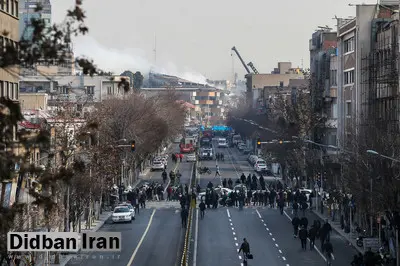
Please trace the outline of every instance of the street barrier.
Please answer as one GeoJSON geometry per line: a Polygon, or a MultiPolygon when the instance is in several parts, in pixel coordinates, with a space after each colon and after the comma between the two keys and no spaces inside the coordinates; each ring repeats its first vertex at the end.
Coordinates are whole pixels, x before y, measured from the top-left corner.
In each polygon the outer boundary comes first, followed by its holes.
{"type": "MultiPolygon", "coordinates": [[[[190,243],[192,228],[193,213],[196,208],[196,202],[193,198],[191,202],[189,209],[188,220],[187,227],[186,229],[184,242],[182,255],[181,262],[181,266],[188,266],[189,264],[189,257],[190,243]]],[[[190,187],[196,184],[197,168],[197,162],[195,162],[193,167],[192,174],[190,182],[190,187]]]]}

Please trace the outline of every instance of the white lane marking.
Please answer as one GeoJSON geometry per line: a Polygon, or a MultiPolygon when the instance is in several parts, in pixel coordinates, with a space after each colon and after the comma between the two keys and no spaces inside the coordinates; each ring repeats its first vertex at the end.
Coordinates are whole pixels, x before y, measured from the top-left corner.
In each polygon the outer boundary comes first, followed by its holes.
{"type": "Polygon", "coordinates": [[[229,210],[227,208],[227,214],[229,218],[231,218],[229,210]]]}
{"type": "Polygon", "coordinates": [[[275,244],[276,247],[279,247],[278,244],[275,244]]]}
{"type": "Polygon", "coordinates": [[[262,219],[261,220],[264,224],[264,220],[262,219]]]}
{"type": "Polygon", "coordinates": [[[238,246],[238,243],[235,243],[236,246],[238,246]]]}
{"type": "Polygon", "coordinates": [[[233,226],[231,229],[234,231],[234,230],[233,226]]]}
{"type": "Polygon", "coordinates": [[[238,256],[241,261],[242,257],[239,255],[240,256],[238,256]]]}
{"type": "Polygon", "coordinates": [[[154,209],[151,215],[147,226],[139,242],[134,251],[127,265],[127,266],[131,266],[136,255],[147,234],[152,223],[153,218],[156,211],[156,209],[154,209]]]}
{"type": "MultiPolygon", "coordinates": [[[[325,256],[324,256],[316,246],[314,246],[314,248],[319,254],[323,259],[326,263],[327,260],[325,256]]],[[[292,221],[292,219],[286,212],[285,210],[284,212],[285,216],[291,221],[292,221]]],[[[311,239],[307,238],[308,241],[311,241],[309,240],[311,239]]]]}
{"type": "Polygon", "coordinates": [[[281,258],[285,261],[286,261],[286,258],[284,257],[281,258]]]}
{"type": "Polygon", "coordinates": [[[272,236],[272,233],[269,233],[270,236],[272,236]]]}
{"type": "Polygon", "coordinates": [[[230,223],[231,226],[233,226],[233,223],[230,223]]]}
{"type": "Polygon", "coordinates": [[[269,228],[266,228],[267,231],[269,231],[269,228]]]}
{"type": "Polygon", "coordinates": [[[196,266],[197,258],[197,248],[198,234],[198,230],[199,214],[199,209],[196,209],[196,220],[195,231],[194,248],[193,265],[194,266],[196,266]]]}
{"type": "Polygon", "coordinates": [[[264,222],[264,226],[266,227],[267,226],[264,222]]]}
{"type": "Polygon", "coordinates": [[[262,218],[262,217],[258,210],[256,208],[256,211],[260,219],[262,218]]]}
{"type": "Polygon", "coordinates": [[[231,218],[230,220],[229,218],[229,222],[232,222],[231,218]]]}
{"type": "Polygon", "coordinates": [[[275,241],[275,238],[272,238],[273,241],[275,241]]]}
{"type": "Polygon", "coordinates": [[[239,249],[237,249],[237,252],[239,252],[239,249]]]}
{"type": "Polygon", "coordinates": [[[235,231],[234,233],[233,231],[233,235],[236,235],[235,231]]]}
{"type": "Polygon", "coordinates": [[[234,237],[234,240],[237,241],[237,239],[238,238],[234,237]]]}
{"type": "Polygon", "coordinates": [[[278,252],[282,254],[282,251],[281,250],[277,250],[280,251],[278,252]]]}

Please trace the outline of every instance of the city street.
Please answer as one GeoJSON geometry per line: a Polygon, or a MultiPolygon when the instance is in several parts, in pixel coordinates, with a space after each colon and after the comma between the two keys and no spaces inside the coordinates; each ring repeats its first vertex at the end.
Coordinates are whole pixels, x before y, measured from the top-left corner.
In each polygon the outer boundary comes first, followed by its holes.
{"type": "MultiPolygon", "coordinates": [[[[298,265],[303,266],[324,265],[326,259],[320,252],[320,242],[316,240],[316,249],[312,251],[309,248],[309,241],[307,251],[302,251],[300,240],[293,237],[293,231],[291,223],[291,208],[287,209],[282,216],[278,210],[267,207],[246,207],[241,211],[235,208],[218,207],[220,208],[207,210],[203,221],[195,215],[194,228],[194,240],[197,244],[194,249],[195,262],[197,266],[219,265],[240,265],[241,261],[237,252],[244,237],[250,242],[251,253],[255,256],[253,260],[249,261],[249,265],[265,265],[266,261],[270,265],[298,265]]],[[[247,175],[254,172],[246,160],[247,155],[242,155],[236,148],[222,149],[215,147],[216,152],[224,152],[225,162],[219,162],[222,179],[231,177],[233,181],[243,172],[247,175]]],[[[333,231],[331,238],[334,250],[335,258],[334,265],[349,265],[355,253],[355,249],[348,246],[347,242],[333,231]]],[[[220,182],[220,178],[215,179],[215,161],[202,161],[202,166],[207,166],[214,172],[210,175],[200,175],[200,183],[202,188],[206,187],[208,182],[212,181],[215,185],[220,182]]],[[[318,218],[308,211],[307,216],[310,222],[318,218]]]]}
{"type": "MultiPolygon", "coordinates": [[[[109,219],[105,224],[98,232],[122,232],[122,252],[113,254],[101,254],[95,253],[93,255],[81,255],[76,258],[71,260],[67,265],[89,265],[136,266],[140,266],[175,265],[180,259],[185,230],[181,228],[180,207],[179,202],[155,201],[148,201],[146,204],[146,209],[140,209],[140,213],[136,215],[136,220],[129,224],[113,224],[109,219]]],[[[167,171],[174,170],[178,170],[182,173],[181,184],[189,184],[193,163],[184,161],[174,164],[171,159],[172,149],[170,150],[167,171]]],[[[147,174],[142,180],[141,184],[152,181],[162,183],[161,171],[154,171],[147,174]]],[[[176,147],[173,151],[178,151],[176,147]]]]}

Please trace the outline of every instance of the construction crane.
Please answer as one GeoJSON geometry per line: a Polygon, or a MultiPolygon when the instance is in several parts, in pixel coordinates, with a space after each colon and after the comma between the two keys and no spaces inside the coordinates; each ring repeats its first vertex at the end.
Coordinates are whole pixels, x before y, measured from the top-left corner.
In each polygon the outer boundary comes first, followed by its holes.
{"type": "Polygon", "coordinates": [[[251,74],[250,70],[249,69],[244,61],[237,50],[235,46],[230,50],[233,50],[236,54],[240,60],[242,64],[247,72],[247,74],[251,74]]]}
{"type": "Polygon", "coordinates": [[[258,70],[256,69],[252,62],[249,62],[247,65],[252,69],[255,74],[259,74],[258,70]]]}

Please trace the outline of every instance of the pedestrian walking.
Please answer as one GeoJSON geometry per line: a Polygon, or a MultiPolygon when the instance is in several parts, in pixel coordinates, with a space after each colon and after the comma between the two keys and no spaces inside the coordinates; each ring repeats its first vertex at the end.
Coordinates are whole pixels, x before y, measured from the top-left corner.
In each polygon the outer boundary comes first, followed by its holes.
{"type": "Polygon", "coordinates": [[[246,265],[247,265],[247,260],[250,253],[250,246],[246,238],[244,238],[242,243],[238,252],[239,255],[241,251],[242,253],[243,251],[243,264],[246,265]]]}
{"type": "Polygon", "coordinates": [[[313,225],[312,225],[308,233],[308,236],[310,240],[310,250],[314,249],[315,239],[317,234],[317,230],[315,226],[313,225]]]}
{"type": "Polygon", "coordinates": [[[299,231],[299,238],[301,242],[301,246],[303,250],[306,250],[307,248],[307,241],[308,233],[305,227],[302,225],[300,230],[299,231]]]}
{"type": "Polygon", "coordinates": [[[294,237],[296,238],[298,234],[298,228],[300,224],[300,219],[298,217],[294,217],[292,220],[293,229],[294,233],[294,237]]]}
{"type": "Polygon", "coordinates": [[[200,213],[200,218],[202,219],[204,218],[206,206],[202,198],[201,201],[199,205],[200,213]]]}
{"type": "Polygon", "coordinates": [[[183,207],[181,211],[181,218],[182,228],[186,228],[187,224],[188,215],[188,211],[187,208],[183,207]]]}
{"type": "Polygon", "coordinates": [[[324,225],[323,224],[320,230],[320,234],[321,248],[323,252],[324,248],[325,241],[329,242],[330,238],[330,233],[332,229],[331,225],[329,224],[328,219],[326,219],[324,225]]]}
{"type": "Polygon", "coordinates": [[[219,166],[217,163],[216,168],[216,172],[215,177],[219,176],[220,178],[221,176],[219,166]]]}

